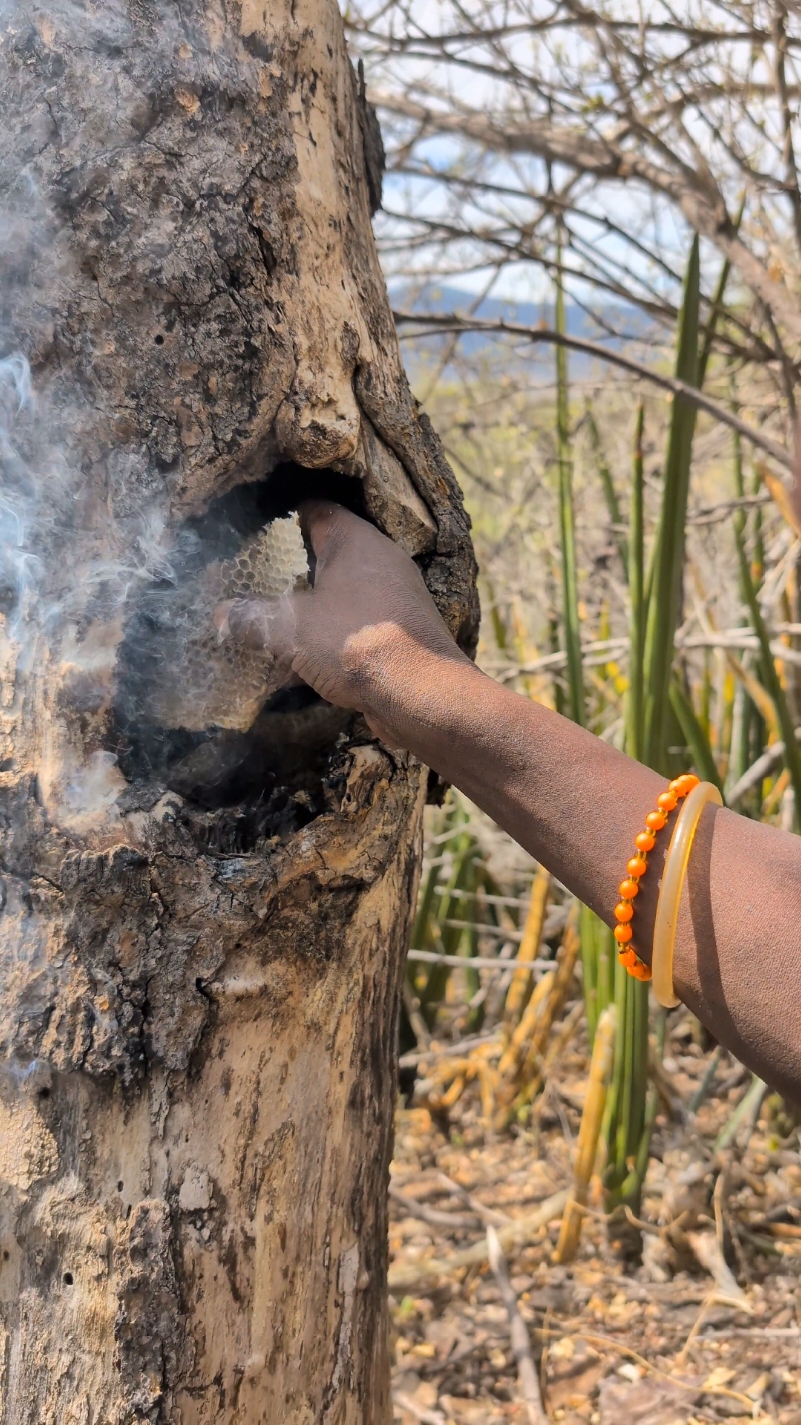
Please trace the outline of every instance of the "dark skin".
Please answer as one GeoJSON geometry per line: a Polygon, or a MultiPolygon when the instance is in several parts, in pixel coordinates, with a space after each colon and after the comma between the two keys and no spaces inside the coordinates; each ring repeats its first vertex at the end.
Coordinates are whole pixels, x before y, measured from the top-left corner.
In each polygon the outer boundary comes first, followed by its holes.
{"type": "MultiPolygon", "coordinates": [[[[609,925],[634,839],[666,780],[561,716],[504,688],[477,669],[453,642],[412,559],[371,525],[336,505],[311,501],[300,513],[317,559],[314,588],[273,605],[248,600],[220,610],[222,629],[236,639],[271,648],[294,674],[335,705],[359,711],[386,745],[405,748],[466,794],[609,925]]],[[[675,950],[674,983],[677,994],[724,1046],[787,1096],[801,1102],[801,839],[709,804],[702,813],[684,889],[675,950]]],[[[662,865],[673,819],[657,839],[636,905],[637,952],[648,962],[662,865]]]]}

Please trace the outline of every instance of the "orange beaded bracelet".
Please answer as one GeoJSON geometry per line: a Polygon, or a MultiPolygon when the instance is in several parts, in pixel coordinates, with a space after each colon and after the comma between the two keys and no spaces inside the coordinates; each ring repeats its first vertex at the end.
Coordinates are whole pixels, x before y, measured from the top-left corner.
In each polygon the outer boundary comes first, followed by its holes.
{"type": "Polygon", "coordinates": [[[657,833],[665,827],[669,813],[676,808],[678,801],[687,796],[700,782],[696,774],[686,773],[670,782],[667,790],[658,796],[656,809],[648,813],[645,819],[645,829],[635,836],[636,855],[627,862],[627,876],[619,885],[620,900],[614,912],[617,923],[613,933],[617,943],[620,962],[634,978],[644,981],[651,980],[651,970],[637,955],[632,943],[633,933],[634,900],[639,892],[639,881],[647,869],[649,853],[654,849],[657,833]]]}

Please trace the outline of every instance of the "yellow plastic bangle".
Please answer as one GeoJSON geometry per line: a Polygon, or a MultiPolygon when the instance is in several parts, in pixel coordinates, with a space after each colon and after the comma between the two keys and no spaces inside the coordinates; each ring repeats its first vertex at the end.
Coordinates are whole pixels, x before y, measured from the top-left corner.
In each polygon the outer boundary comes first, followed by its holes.
{"type": "Polygon", "coordinates": [[[673,966],[675,942],[681,897],[694,837],[705,805],[711,801],[722,806],[722,797],[717,787],[710,782],[700,782],[686,798],[681,808],[672,834],[663,869],[654,928],[652,956],[652,984],[658,1002],[665,1008],[675,1008],[680,1002],[673,991],[673,966]]]}

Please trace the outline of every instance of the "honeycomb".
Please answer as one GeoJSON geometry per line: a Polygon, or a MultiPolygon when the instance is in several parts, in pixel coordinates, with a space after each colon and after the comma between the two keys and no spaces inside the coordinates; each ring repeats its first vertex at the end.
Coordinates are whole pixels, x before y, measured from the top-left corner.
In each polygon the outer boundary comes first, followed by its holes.
{"type": "Polygon", "coordinates": [[[297,516],[272,521],[244,543],[233,559],[207,564],[198,576],[171,593],[167,627],[159,630],[159,658],[157,675],[149,677],[141,710],[149,720],[165,727],[199,731],[214,727],[247,731],[269,696],[281,686],[274,658],[266,651],[246,649],[219,638],[211,619],[215,608],[223,600],[246,596],[276,599],[308,584],[308,563],[297,516]]]}

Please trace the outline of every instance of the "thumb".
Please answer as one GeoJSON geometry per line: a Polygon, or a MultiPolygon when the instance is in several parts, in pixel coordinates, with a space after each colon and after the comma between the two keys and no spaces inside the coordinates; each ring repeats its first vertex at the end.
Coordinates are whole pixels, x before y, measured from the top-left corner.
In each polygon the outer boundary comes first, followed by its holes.
{"type": "Polygon", "coordinates": [[[306,546],[311,548],[316,566],[323,567],[349,551],[352,540],[365,531],[376,533],[370,524],[347,508],[332,501],[318,498],[304,501],[298,508],[301,529],[306,546]]]}

